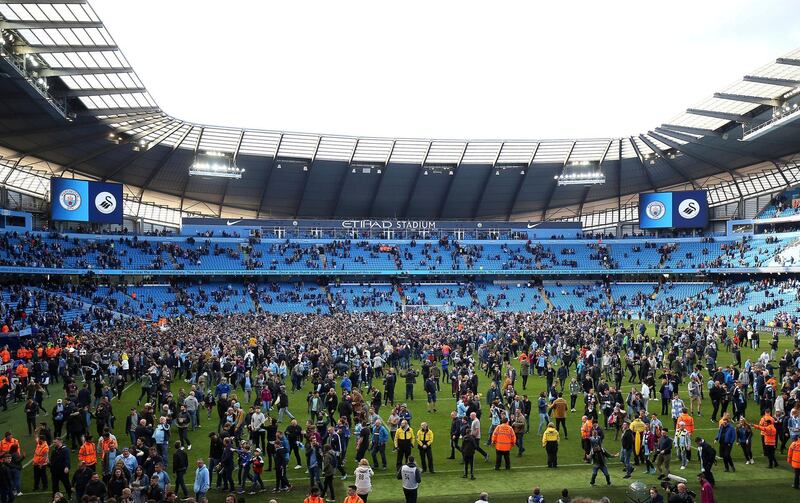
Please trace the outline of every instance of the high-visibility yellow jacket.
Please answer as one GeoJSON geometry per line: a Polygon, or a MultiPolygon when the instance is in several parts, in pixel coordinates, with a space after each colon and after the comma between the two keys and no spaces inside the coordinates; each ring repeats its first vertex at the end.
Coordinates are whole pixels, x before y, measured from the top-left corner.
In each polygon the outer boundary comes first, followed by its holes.
{"type": "Polygon", "coordinates": [[[559,433],[556,429],[551,427],[547,427],[543,434],[542,439],[542,443],[543,447],[549,442],[558,442],[560,437],[559,433]]]}
{"type": "Polygon", "coordinates": [[[424,431],[421,429],[417,431],[416,440],[418,445],[427,445],[429,446],[433,444],[434,439],[434,435],[432,430],[424,431]]]}
{"type": "Polygon", "coordinates": [[[397,448],[400,442],[409,442],[413,448],[415,436],[413,429],[409,427],[408,429],[404,430],[401,428],[396,431],[394,441],[395,448],[397,448]]]}

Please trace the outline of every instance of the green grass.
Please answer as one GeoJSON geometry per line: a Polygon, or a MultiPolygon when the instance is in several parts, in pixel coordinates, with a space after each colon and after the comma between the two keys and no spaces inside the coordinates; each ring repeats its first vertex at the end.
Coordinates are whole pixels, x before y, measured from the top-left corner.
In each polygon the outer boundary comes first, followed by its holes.
{"type": "MultiPolygon", "coordinates": [[[[538,484],[549,501],[556,501],[563,488],[568,488],[573,497],[579,495],[593,497],[608,495],[614,501],[625,501],[625,489],[630,481],[640,480],[649,485],[657,485],[656,476],[643,474],[638,469],[631,480],[622,480],[621,464],[616,460],[611,461],[612,486],[606,487],[601,474],[596,489],[589,486],[591,468],[582,462],[579,434],[580,410],[568,415],[569,439],[560,443],[558,470],[548,470],[540,435],[536,434],[538,419],[531,418],[531,432],[524,438],[527,450],[524,456],[516,457],[516,450],[512,452],[512,471],[494,472],[493,467],[494,449],[484,447],[490,454],[490,462],[486,463],[477,455],[475,482],[461,478],[462,468],[458,461],[445,459],[449,454],[449,415],[455,404],[449,393],[449,384],[443,384],[437,413],[427,414],[421,379],[417,381],[414,401],[408,401],[415,431],[421,421],[427,421],[437,437],[433,446],[436,475],[424,475],[420,490],[420,502],[473,503],[481,491],[488,491],[492,503],[519,502],[538,484]]],[[[792,475],[783,455],[778,458],[782,465],[779,469],[768,471],[757,440],[754,447],[756,465],[744,465],[741,449],[734,448],[737,473],[723,473],[721,464],[717,464],[717,502],[760,501],[779,498],[795,502],[800,494],[790,488],[792,475]]],[[[370,502],[403,502],[401,486],[393,471],[395,455],[388,450],[387,458],[390,468],[386,472],[376,471],[370,502]]],[[[0,414],[0,431],[10,430],[20,439],[29,461],[33,451],[34,440],[27,436],[22,404],[11,405],[9,412],[0,414]]],[[[277,495],[279,503],[302,502],[307,493],[308,483],[304,470],[292,470],[295,460],[291,460],[288,476],[295,490],[277,495]]],[[[191,467],[195,458],[208,456],[208,433],[216,427],[216,415],[214,411],[211,423],[202,416],[203,427],[189,434],[194,446],[189,453],[191,467]]],[[[122,400],[113,402],[117,423],[117,437],[124,446],[128,436],[121,432],[127,412],[134,405],[139,393],[139,384],[133,384],[124,394],[122,400]]],[[[31,494],[33,480],[32,467],[24,468],[22,501],[36,503],[49,501],[49,493],[31,494]]],[[[346,485],[352,481],[354,442],[351,438],[346,465],[349,480],[341,482],[336,478],[337,501],[341,501],[346,493],[346,485]]],[[[306,420],[305,399],[309,385],[305,389],[294,393],[290,398],[293,412],[302,423],[306,420]]],[[[703,417],[696,420],[697,427],[705,435],[711,436],[717,427],[708,419],[711,404],[706,400],[703,417]]],[[[531,376],[526,392],[532,399],[545,389],[545,379],[531,376]]],[[[696,488],[695,476],[699,468],[695,455],[687,470],[675,472],[691,480],[690,487],[696,488]]],[[[50,387],[54,395],[45,400],[45,407],[49,412],[60,392],[60,387],[55,385],[50,387]]],[[[610,452],[618,452],[619,446],[611,434],[604,443],[610,452]]],[[[269,490],[274,486],[274,473],[265,471],[263,478],[269,490]]],[[[225,494],[211,490],[209,495],[210,502],[222,501],[225,494]]],[[[245,497],[251,501],[268,501],[267,492],[245,497]]],[[[731,354],[722,351],[718,360],[723,365],[732,362],[731,354]]],[[[750,402],[748,419],[757,420],[758,409],[750,402]]],[[[780,352],[793,346],[790,338],[781,338],[780,352]]],[[[400,400],[404,395],[404,384],[401,379],[396,388],[396,397],[400,400]]],[[[189,386],[182,381],[173,383],[173,392],[189,386]]],[[[743,350],[743,360],[757,356],[755,351],[743,350]]],[[[483,391],[488,387],[488,379],[481,374],[480,386],[483,391]]],[[[186,483],[191,488],[195,471],[189,470],[186,483]]],[[[660,412],[660,403],[651,401],[651,409],[660,412]]],[[[385,418],[390,411],[384,407],[380,414],[385,418]]],[[[487,424],[485,416],[483,437],[485,441],[487,424]]],[[[673,456],[673,470],[679,465],[673,456]]],[[[52,421],[48,415],[38,419],[52,421]]],[[[630,385],[624,385],[625,393],[630,385]]],[[[647,327],[652,335],[652,326],[647,327]]]]}

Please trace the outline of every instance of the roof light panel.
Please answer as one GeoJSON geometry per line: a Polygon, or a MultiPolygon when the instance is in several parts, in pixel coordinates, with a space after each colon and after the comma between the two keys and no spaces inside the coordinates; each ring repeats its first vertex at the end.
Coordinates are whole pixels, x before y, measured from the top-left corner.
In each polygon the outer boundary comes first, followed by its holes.
{"type": "Polygon", "coordinates": [[[480,164],[484,165],[493,163],[501,149],[503,144],[499,141],[472,141],[467,143],[461,162],[463,164],[480,164]]]}
{"type": "Polygon", "coordinates": [[[69,32],[69,30],[53,29],[36,29],[31,31],[35,32],[42,43],[41,45],[48,46],[69,45],[68,41],[62,33],[63,32],[69,32]]]}
{"type": "Polygon", "coordinates": [[[542,142],[539,147],[533,160],[533,163],[565,163],[573,144],[573,141],[554,141],[550,142],[542,142]]]}
{"type": "Polygon", "coordinates": [[[391,157],[390,162],[394,163],[419,164],[423,163],[430,144],[429,140],[403,139],[397,139],[391,157]]]}
{"type": "Polygon", "coordinates": [[[343,161],[348,161],[350,158],[356,145],[357,138],[353,137],[346,137],[329,136],[321,138],[316,156],[319,159],[343,161]]]}
{"type": "Polygon", "coordinates": [[[759,107],[760,105],[752,103],[735,101],[716,98],[709,98],[694,108],[704,110],[743,115],[759,107]]]}
{"type": "Polygon", "coordinates": [[[578,141],[570,156],[570,162],[575,161],[600,161],[604,154],[608,145],[608,140],[589,140],[587,141],[578,141]]]}
{"type": "Polygon", "coordinates": [[[36,4],[42,12],[46,15],[48,20],[55,21],[62,21],[63,19],[62,17],[55,8],[55,6],[51,4],[36,4]]]}
{"type": "Polygon", "coordinates": [[[91,45],[91,38],[86,34],[85,30],[81,29],[61,29],[60,31],[64,38],[68,40],[71,45],[78,46],[91,45]]]}
{"type": "Polygon", "coordinates": [[[537,150],[538,142],[512,141],[507,142],[503,142],[496,158],[497,164],[529,164],[537,150]]]}
{"type": "MultiPolygon", "coordinates": [[[[29,29],[22,29],[18,30],[20,36],[31,45],[50,45],[47,43],[42,41],[33,30],[29,29]]],[[[37,30],[45,34],[42,30],[37,30]]]]}
{"type": "Polygon", "coordinates": [[[320,139],[319,135],[315,135],[292,133],[285,133],[278,152],[278,157],[282,157],[304,159],[309,159],[313,158],[320,139]]]}
{"type": "Polygon", "coordinates": [[[769,84],[741,81],[728,88],[723,92],[727,93],[741,95],[762,97],[771,98],[775,98],[785,93],[786,88],[769,84]]]}
{"type": "Polygon", "coordinates": [[[241,132],[234,129],[227,129],[212,127],[205,127],[202,136],[198,149],[208,151],[222,151],[231,153],[235,152],[241,132]]]}
{"type": "Polygon", "coordinates": [[[778,64],[773,62],[764,66],[752,74],[763,77],[800,80],[800,67],[795,66],[778,64]]]}
{"type": "Polygon", "coordinates": [[[33,20],[32,15],[27,11],[23,5],[19,4],[13,4],[9,6],[14,11],[13,17],[6,18],[10,20],[15,20],[26,21],[33,20]]]}
{"type": "Polygon", "coordinates": [[[61,20],[59,19],[52,19],[47,16],[41,9],[38,4],[25,4],[25,8],[30,14],[35,21],[46,21],[61,20]]]}
{"type": "Polygon", "coordinates": [[[13,10],[11,5],[7,4],[0,4],[0,13],[6,20],[13,21],[18,20],[18,16],[14,10],[13,10]]]}
{"type": "Polygon", "coordinates": [[[280,140],[281,134],[277,132],[248,130],[245,133],[240,146],[240,153],[244,154],[274,157],[277,153],[278,144],[280,140]]]}
{"type": "Polygon", "coordinates": [[[653,137],[649,135],[644,135],[648,140],[656,145],[660,150],[665,151],[669,150],[672,148],[670,146],[653,137]]]}
{"type": "Polygon", "coordinates": [[[700,129],[715,130],[723,126],[729,122],[727,120],[691,114],[684,112],[667,122],[671,124],[700,129]]]}
{"type": "Polygon", "coordinates": [[[100,21],[96,16],[86,4],[69,4],[69,8],[75,17],[77,21],[100,21]]]}
{"type": "Polygon", "coordinates": [[[458,164],[466,147],[466,142],[460,141],[434,141],[431,145],[424,162],[429,165],[435,165],[446,164],[444,165],[458,164]]]}
{"type": "Polygon", "coordinates": [[[52,6],[61,18],[66,21],[77,21],[77,19],[73,13],[69,8],[69,4],[56,4],[52,6]]]}
{"type": "Polygon", "coordinates": [[[358,142],[353,158],[353,162],[363,162],[367,163],[372,162],[384,163],[387,159],[392,151],[394,141],[390,139],[368,138],[361,138],[358,142]]]}

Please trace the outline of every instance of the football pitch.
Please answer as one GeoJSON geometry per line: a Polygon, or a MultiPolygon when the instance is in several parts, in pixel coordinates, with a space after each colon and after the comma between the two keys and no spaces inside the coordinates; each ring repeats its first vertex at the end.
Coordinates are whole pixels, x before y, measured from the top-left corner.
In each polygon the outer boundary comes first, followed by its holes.
{"type": "MultiPolygon", "coordinates": [[[[418,499],[423,502],[473,503],[482,491],[488,492],[492,503],[523,502],[534,486],[540,486],[547,502],[556,502],[564,488],[569,489],[570,497],[583,496],[595,498],[608,495],[612,502],[628,501],[625,491],[630,483],[638,480],[649,486],[659,485],[656,475],[644,473],[644,466],[637,467],[631,479],[623,480],[622,464],[615,458],[609,461],[612,485],[607,487],[601,473],[594,488],[590,486],[591,466],[583,462],[579,431],[583,404],[580,396],[575,411],[568,414],[569,439],[560,442],[557,469],[548,469],[540,434],[537,435],[536,398],[545,388],[544,377],[531,376],[526,390],[521,390],[521,379],[517,378],[517,392],[528,395],[533,403],[530,432],[524,436],[526,452],[519,457],[515,448],[511,454],[512,470],[494,471],[494,448],[483,446],[490,456],[488,463],[476,454],[475,480],[464,479],[458,451],[455,460],[449,460],[450,413],[455,407],[449,384],[442,382],[437,413],[427,413],[422,380],[418,377],[413,400],[405,400],[405,380],[399,379],[395,393],[396,401],[408,404],[415,433],[421,421],[428,422],[435,435],[433,446],[435,474],[423,474],[418,499]]],[[[745,465],[741,449],[735,445],[733,456],[737,471],[725,474],[721,461],[715,467],[717,502],[760,501],[800,501],[800,491],[791,489],[792,473],[786,462],[786,455],[777,454],[780,468],[769,470],[761,450],[759,433],[754,431],[753,453],[757,462],[753,465],[745,465]]],[[[25,454],[21,501],[33,503],[50,502],[50,492],[32,492],[33,474],[29,465],[33,452],[34,438],[27,436],[23,407],[23,403],[10,405],[8,412],[0,412],[0,431],[10,431],[20,440],[25,454]]],[[[301,503],[308,493],[309,484],[303,460],[303,469],[293,470],[296,459],[292,456],[287,474],[294,490],[274,495],[270,492],[275,482],[274,471],[261,474],[268,491],[252,495],[242,494],[246,501],[266,502],[273,497],[280,503],[301,503]]],[[[387,447],[388,470],[382,471],[376,466],[370,502],[403,502],[402,487],[394,472],[395,454],[387,447]]],[[[214,409],[210,421],[202,409],[201,427],[189,434],[193,447],[188,453],[190,462],[185,481],[190,490],[194,479],[194,461],[198,458],[207,459],[209,452],[208,434],[217,429],[217,415],[214,409]]],[[[121,400],[112,402],[116,423],[115,433],[122,448],[129,438],[123,431],[126,416],[139,395],[139,384],[135,383],[128,386],[121,400]]],[[[344,481],[335,476],[336,500],[342,502],[348,485],[353,481],[355,438],[351,436],[344,466],[349,478],[344,481]]],[[[304,389],[290,394],[290,409],[303,427],[308,416],[305,399],[311,385],[307,382],[304,389]]],[[[717,429],[710,419],[711,405],[706,393],[702,416],[695,418],[697,435],[702,435],[711,441],[717,429]]],[[[686,470],[681,470],[673,452],[672,473],[689,479],[689,489],[697,490],[696,474],[700,471],[696,453],[686,470]]],[[[62,394],[59,384],[50,385],[52,396],[46,398],[44,406],[48,413],[62,394]]],[[[604,445],[611,454],[619,452],[619,441],[615,441],[613,431],[607,431],[604,445]]],[[[753,361],[768,344],[768,339],[762,336],[762,350],[742,349],[742,362],[749,358],[753,361]]],[[[208,500],[215,503],[223,501],[227,493],[214,490],[217,478],[215,474],[208,500]]],[[[482,442],[486,441],[489,421],[487,404],[483,401],[482,442]]],[[[794,346],[791,338],[781,337],[778,357],[794,346]]],[[[748,421],[758,420],[758,408],[750,399],[747,410],[748,421]]],[[[721,348],[717,365],[732,364],[732,355],[721,348]]],[[[177,379],[171,387],[176,396],[181,387],[188,391],[190,384],[177,379]]],[[[479,373],[479,391],[484,394],[489,385],[489,378],[479,373]]],[[[661,402],[650,400],[649,411],[661,412],[661,402]]],[[[391,410],[389,406],[380,408],[380,415],[385,421],[391,410]]],[[[623,395],[631,389],[626,377],[623,381],[623,395]]],[[[662,421],[672,429],[670,417],[661,417],[662,421]]],[[[52,425],[50,415],[37,418],[52,425]]],[[[279,428],[284,430],[288,423],[286,418],[279,428]]],[[[77,465],[73,451],[73,473],[77,465]]],[[[648,324],[648,334],[653,335],[652,326],[648,324]]],[[[420,361],[414,361],[415,368],[419,369],[420,361]]],[[[375,383],[382,390],[379,378],[375,383]]],[[[685,395],[685,383],[680,391],[685,395]]],[[[172,450],[170,446],[170,472],[172,450]]]]}

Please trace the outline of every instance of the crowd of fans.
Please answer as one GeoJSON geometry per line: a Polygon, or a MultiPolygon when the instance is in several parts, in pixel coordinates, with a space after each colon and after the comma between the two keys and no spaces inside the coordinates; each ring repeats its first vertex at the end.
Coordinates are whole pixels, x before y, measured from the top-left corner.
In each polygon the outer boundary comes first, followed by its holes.
{"type": "MultiPolygon", "coordinates": [[[[311,496],[334,499],[334,475],[360,474],[348,495],[368,499],[373,471],[387,468],[387,449],[394,447],[395,464],[407,501],[415,501],[424,473],[435,474],[430,444],[436,434],[450,438],[452,459],[457,452],[464,463],[464,477],[474,477],[474,458],[493,448],[495,469],[512,469],[510,453],[524,454],[531,427],[541,436],[550,469],[557,469],[559,444],[568,441],[566,416],[578,408],[583,416],[578,434],[593,485],[599,472],[610,485],[610,458],[619,456],[625,479],[636,469],[664,477],[671,473],[670,460],[702,474],[697,483],[703,502],[712,501],[716,455],[732,470],[731,449],[740,444],[748,462],[755,459],[752,444],[760,431],[768,467],[779,466],[778,453],[788,452],[787,460],[800,478],[800,349],[777,354],[778,332],[757,361],[736,359],[738,348],[758,333],[739,325],[731,336],[723,319],[679,326],[677,317],[658,314],[653,335],[639,323],[609,325],[603,317],[588,312],[504,313],[489,310],[442,313],[337,313],[330,315],[219,315],[173,320],[167,329],[123,321],[97,332],[79,332],[73,337],[57,331],[39,333],[14,352],[0,351],[9,372],[0,383],[0,406],[23,401],[29,426],[39,438],[34,455],[35,488],[48,487],[61,495],[130,501],[172,501],[181,496],[203,502],[211,488],[252,493],[267,488],[263,476],[274,469],[274,492],[292,491],[287,469],[291,460],[307,468],[311,496]],[[413,400],[417,376],[423,381],[429,412],[451,408],[451,431],[431,431],[423,418],[413,417],[402,400],[413,400]],[[184,484],[191,444],[186,433],[202,422],[213,424],[208,457],[198,460],[192,490],[184,484]],[[140,401],[124,421],[113,413],[113,400],[133,380],[140,382],[140,401]],[[705,439],[694,428],[711,401],[710,419],[720,428],[705,439]],[[524,390],[531,374],[546,378],[546,391],[529,400],[524,390]],[[64,393],[48,416],[53,428],[39,415],[44,393],[64,393]],[[719,350],[734,352],[734,365],[717,365],[719,350]],[[757,407],[760,422],[751,424],[743,418],[748,407],[757,407]],[[69,449],[78,451],[79,467],[70,466],[69,449]],[[304,403],[294,393],[311,383],[304,403]],[[299,410],[306,409],[308,422],[298,423],[299,410]]],[[[20,492],[20,446],[10,431],[0,444],[0,478],[7,476],[4,497],[20,492]]],[[[689,494],[682,484],[669,497],[689,494]]]]}
{"type": "Polygon", "coordinates": [[[468,243],[444,238],[434,241],[409,241],[400,243],[344,239],[313,242],[293,240],[263,240],[255,236],[247,238],[143,237],[126,235],[88,237],[41,232],[37,233],[5,233],[0,236],[0,266],[54,268],[154,270],[240,269],[244,271],[264,269],[273,271],[318,270],[348,271],[373,268],[388,270],[461,271],[466,272],[480,270],[621,269],[728,268],[762,266],[780,255],[780,251],[793,242],[792,238],[743,238],[735,240],[716,241],[710,238],[683,242],[645,241],[639,244],[623,240],[602,242],[578,241],[568,246],[538,241],[468,243]],[[651,249],[656,250],[655,254],[642,253],[651,249]]]}

